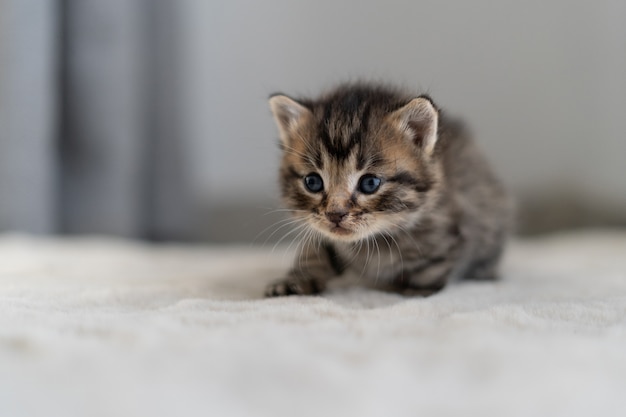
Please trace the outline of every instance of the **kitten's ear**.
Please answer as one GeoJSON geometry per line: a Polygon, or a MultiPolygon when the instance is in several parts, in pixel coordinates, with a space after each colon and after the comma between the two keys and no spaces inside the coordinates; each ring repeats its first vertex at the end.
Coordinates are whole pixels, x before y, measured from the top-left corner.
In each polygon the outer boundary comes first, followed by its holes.
{"type": "Polygon", "coordinates": [[[285,144],[288,142],[290,135],[293,131],[307,116],[311,114],[310,110],[301,104],[286,96],[278,94],[270,97],[269,102],[270,107],[279,130],[281,141],[285,144]]]}
{"type": "Polygon", "coordinates": [[[425,97],[419,97],[412,100],[407,104],[401,108],[395,111],[389,116],[392,123],[403,132],[419,147],[429,156],[433,153],[437,139],[438,125],[438,121],[439,117],[438,112],[431,100],[425,97]]]}

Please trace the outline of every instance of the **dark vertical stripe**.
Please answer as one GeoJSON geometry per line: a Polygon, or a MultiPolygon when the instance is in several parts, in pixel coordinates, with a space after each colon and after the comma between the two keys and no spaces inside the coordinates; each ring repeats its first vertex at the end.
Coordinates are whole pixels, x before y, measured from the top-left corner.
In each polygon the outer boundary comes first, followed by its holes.
{"type": "MultiPolygon", "coordinates": [[[[343,138],[331,137],[329,133],[329,127],[333,124],[337,124],[342,118],[344,122],[351,119],[353,114],[358,111],[358,96],[354,95],[346,99],[334,113],[332,104],[327,104],[324,110],[324,114],[321,122],[319,126],[319,131],[320,140],[331,157],[338,161],[342,161],[348,158],[356,146],[361,147],[368,128],[371,110],[371,108],[368,103],[364,104],[363,109],[358,126],[351,126],[353,131],[349,138],[343,138]]],[[[359,154],[360,156],[359,161],[363,166],[365,162],[364,151],[359,154]]]]}
{"type": "Polygon", "coordinates": [[[343,273],[346,267],[344,262],[340,257],[333,245],[329,243],[324,245],[324,249],[325,249],[331,266],[334,272],[339,275],[343,273]]]}

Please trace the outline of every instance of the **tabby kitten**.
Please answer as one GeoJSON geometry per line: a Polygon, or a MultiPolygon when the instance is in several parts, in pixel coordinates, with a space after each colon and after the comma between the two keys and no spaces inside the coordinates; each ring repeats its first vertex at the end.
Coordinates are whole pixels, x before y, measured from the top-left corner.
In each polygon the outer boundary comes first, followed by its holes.
{"type": "Polygon", "coordinates": [[[339,277],[347,268],[400,291],[410,290],[428,294],[439,290],[452,278],[493,279],[506,236],[509,219],[509,205],[503,189],[461,124],[448,118],[427,95],[416,95],[384,86],[364,84],[345,84],[315,100],[305,99],[295,100],[281,94],[274,95],[268,100],[279,130],[282,155],[280,182],[284,204],[301,223],[302,250],[285,278],[269,285],[266,296],[321,293],[330,279],[339,277]]]}

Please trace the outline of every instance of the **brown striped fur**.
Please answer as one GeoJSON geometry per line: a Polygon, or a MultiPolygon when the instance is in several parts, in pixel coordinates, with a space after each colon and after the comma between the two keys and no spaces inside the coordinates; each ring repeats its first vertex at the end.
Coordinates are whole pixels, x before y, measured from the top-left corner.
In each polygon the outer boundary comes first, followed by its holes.
{"type": "Polygon", "coordinates": [[[269,101],[279,129],[283,155],[280,171],[280,183],[284,203],[301,222],[301,251],[287,277],[267,287],[266,295],[311,294],[323,291],[328,280],[341,275],[348,267],[360,274],[400,290],[437,291],[451,278],[492,279],[506,238],[510,215],[509,205],[503,189],[461,124],[446,117],[430,98],[379,85],[363,84],[345,84],[315,100],[303,99],[295,100],[279,94],[272,96],[269,101]],[[370,195],[359,190],[359,181],[365,175],[374,175],[381,180],[380,188],[370,195]],[[308,174],[317,174],[323,179],[323,191],[310,192],[303,181],[308,174]]]}

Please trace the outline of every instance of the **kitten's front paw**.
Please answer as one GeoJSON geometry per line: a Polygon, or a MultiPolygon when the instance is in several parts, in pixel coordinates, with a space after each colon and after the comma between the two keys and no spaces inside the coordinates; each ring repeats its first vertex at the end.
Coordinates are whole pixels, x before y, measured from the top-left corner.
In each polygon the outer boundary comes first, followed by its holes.
{"type": "Polygon", "coordinates": [[[267,297],[272,297],[292,295],[306,295],[317,294],[323,291],[325,286],[320,282],[314,279],[302,279],[289,278],[269,284],[266,288],[265,295],[267,297]]]}

